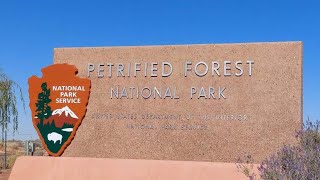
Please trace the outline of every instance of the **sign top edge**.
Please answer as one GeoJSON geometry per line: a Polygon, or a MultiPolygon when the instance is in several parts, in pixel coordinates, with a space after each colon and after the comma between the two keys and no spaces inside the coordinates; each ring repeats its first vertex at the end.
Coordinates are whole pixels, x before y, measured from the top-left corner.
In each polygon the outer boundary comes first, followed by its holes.
{"type": "Polygon", "coordinates": [[[175,47],[194,46],[205,46],[212,45],[219,46],[224,45],[222,46],[229,45],[251,45],[270,44],[279,44],[277,45],[284,44],[294,44],[301,45],[304,43],[301,41],[280,41],[276,42],[251,42],[233,43],[225,43],[207,44],[178,44],[160,45],[145,45],[119,46],[99,46],[91,47],[87,46],[79,47],[58,47],[54,48],[54,51],[66,49],[102,49],[121,48],[149,48],[168,47],[175,47]]]}

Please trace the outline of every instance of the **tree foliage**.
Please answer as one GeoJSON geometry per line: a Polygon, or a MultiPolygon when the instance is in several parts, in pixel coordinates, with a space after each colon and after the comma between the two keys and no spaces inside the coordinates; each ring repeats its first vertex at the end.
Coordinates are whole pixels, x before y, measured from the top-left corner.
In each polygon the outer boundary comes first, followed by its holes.
{"type": "Polygon", "coordinates": [[[23,108],[25,108],[25,104],[22,93],[21,87],[15,82],[9,79],[4,73],[0,72],[0,123],[2,135],[2,139],[3,137],[4,133],[7,129],[8,131],[8,126],[11,122],[13,126],[13,132],[16,132],[18,129],[18,118],[19,114],[18,110],[18,106],[17,102],[21,102],[23,106],[23,108]],[[19,99],[16,98],[18,97],[19,99]]]}
{"type": "Polygon", "coordinates": [[[38,100],[36,104],[37,109],[36,110],[37,114],[36,115],[40,120],[40,124],[43,125],[43,120],[49,118],[51,116],[52,112],[52,110],[50,106],[48,105],[51,101],[50,97],[49,99],[50,93],[50,89],[47,88],[47,83],[45,82],[41,84],[42,93],[41,91],[38,95],[38,100]]]}

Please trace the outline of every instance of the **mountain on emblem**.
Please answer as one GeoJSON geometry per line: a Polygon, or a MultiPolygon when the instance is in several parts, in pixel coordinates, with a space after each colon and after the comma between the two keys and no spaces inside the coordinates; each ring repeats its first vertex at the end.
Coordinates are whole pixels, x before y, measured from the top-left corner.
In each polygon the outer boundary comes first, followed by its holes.
{"type": "Polygon", "coordinates": [[[74,112],[67,106],[64,107],[60,109],[57,109],[52,112],[52,115],[59,114],[60,117],[63,112],[64,112],[66,117],[68,117],[69,114],[72,118],[74,118],[78,119],[78,118],[74,112]]]}
{"type": "Polygon", "coordinates": [[[43,122],[45,123],[43,124],[48,124],[48,123],[52,124],[54,122],[56,127],[62,128],[65,125],[70,125],[74,126],[78,121],[79,118],[76,115],[68,106],[66,106],[60,109],[57,109],[53,111],[51,116],[43,122]]]}
{"type": "Polygon", "coordinates": [[[30,106],[33,118],[32,121],[35,128],[36,129],[44,147],[51,156],[60,156],[71,142],[85,115],[90,92],[90,80],[85,78],[80,78],[76,76],[77,70],[75,66],[66,64],[55,64],[53,65],[42,69],[43,77],[39,78],[35,76],[29,77],[29,86],[30,106]]]}

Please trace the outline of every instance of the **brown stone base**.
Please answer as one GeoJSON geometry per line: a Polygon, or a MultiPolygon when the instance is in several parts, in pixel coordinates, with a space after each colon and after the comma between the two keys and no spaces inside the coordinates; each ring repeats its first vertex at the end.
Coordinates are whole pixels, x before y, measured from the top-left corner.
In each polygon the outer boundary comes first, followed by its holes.
{"type": "Polygon", "coordinates": [[[79,158],[65,157],[19,157],[15,163],[10,176],[9,180],[18,180],[22,179],[27,180],[41,180],[45,179],[47,180],[60,179],[58,180],[68,179],[87,180],[92,179],[97,180],[101,179],[124,180],[141,180],[145,179],[150,180],[167,180],[174,179],[192,180],[233,179],[249,179],[238,171],[234,163],[224,163],[202,162],[178,161],[148,160],[118,159],[79,158]]]}

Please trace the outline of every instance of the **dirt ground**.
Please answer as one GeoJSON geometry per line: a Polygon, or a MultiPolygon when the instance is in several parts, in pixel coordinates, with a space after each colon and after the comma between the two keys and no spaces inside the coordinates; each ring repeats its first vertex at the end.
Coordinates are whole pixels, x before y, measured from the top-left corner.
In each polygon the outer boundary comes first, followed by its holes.
{"type": "Polygon", "coordinates": [[[0,173],[0,180],[8,180],[10,175],[11,170],[7,170],[0,173]]]}
{"type": "MultiPolygon", "coordinates": [[[[6,180],[9,178],[12,166],[13,166],[15,161],[17,157],[24,155],[25,157],[26,153],[25,141],[21,141],[17,140],[16,141],[10,140],[7,145],[7,167],[9,168],[8,170],[4,170],[4,143],[2,142],[0,142],[0,180],[6,180]]],[[[40,143],[41,142],[35,141],[33,142],[37,143],[36,148],[34,155],[38,156],[42,156],[44,151],[40,143]]]]}

